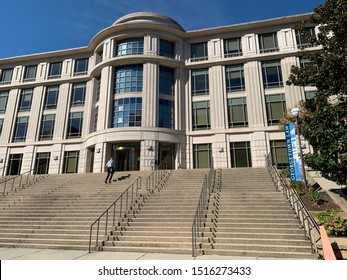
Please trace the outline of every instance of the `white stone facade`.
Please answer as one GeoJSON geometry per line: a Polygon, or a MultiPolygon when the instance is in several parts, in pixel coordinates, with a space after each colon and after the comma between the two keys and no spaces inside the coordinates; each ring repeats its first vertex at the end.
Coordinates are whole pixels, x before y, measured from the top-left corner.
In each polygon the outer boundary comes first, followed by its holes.
{"type": "MultiPolygon", "coordinates": [[[[152,168],[154,161],[158,162],[169,154],[171,167],[188,169],[204,167],[205,152],[194,151],[198,144],[208,144],[208,157],[213,159],[215,168],[236,168],[230,143],[248,143],[246,148],[241,148],[239,155],[234,151],[238,161],[248,148],[250,155],[248,167],[265,166],[264,156],[271,151],[270,141],[284,139],[284,134],[277,125],[269,125],[266,96],[285,96],[285,105],[289,110],[305,97],[305,92],[315,89],[290,86],[285,85],[292,65],[299,65],[299,48],[294,27],[297,22],[310,19],[310,14],[187,32],[175,20],[153,13],[136,13],[122,17],[111,26],[98,33],[87,47],[4,59],[0,59],[0,102],[3,109],[0,113],[0,171],[1,175],[18,172],[23,173],[38,165],[37,153],[47,153],[48,157],[41,162],[49,163],[48,173],[82,172],[104,172],[106,159],[112,154],[119,165],[118,170],[147,170],[152,168]],[[140,65],[142,72],[141,90],[131,91],[115,94],[117,68],[140,65]],[[126,98],[141,103],[142,109],[130,114],[139,114],[140,125],[122,123],[122,117],[117,118],[124,127],[115,127],[115,110],[121,110],[115,102],[126,98]],[[228,99],[246,100],[247,121],[242,127],[230,125],[228,99]],[[282,86],[264,87],[263,62],[279,61],[282,78],[282,86]],[[227,92],[226,67],[236,65],[242,67],[244,82],[242,90],[227,92]],[[200,101],[209,104],[208,129],[194,128],[193,107],[200,101]],[[207,69],[208,93],[193,95],[192,90],[192,71],[207,69]],[[160,94],[160,68],[173,69],[173,95],[160,94]],[[170,127],[158,126],[161,107],[159,99],[172,104],[170,127]],[[117,54],[119,44],[125,41],[127,47],[135,45],[126,42],[134,38],[144,44],[139,53],[117,54]],[[279,49],[262,52],[260,39],[261,34],[274,34],[279,49]],[[41,140],[43,115],[54,115],[54,128],[51,136],[41,140]],[[66,137],[71,129],[69,122],[72,112],[83,115],[77,137],[66,137]],[[72,105],[73,86],[77,84],[85,84],[84,103],[80,106],[72,105]],[[239,38],[243,53],[226,56],[225,40],[239,38]],[[57,86],[59,90],[58,98],[54,108],[45,108],[47,88],[57,86]],[[206,44],[207,56],[200,59],[192,59],[192,44],[206,44]],[[30,110],[20,110],[22,92],[26,89],[32,89],[30,110]],[[24,141],[14,140],[18,119],[27,121],[24,141]],[[173,57],[161,53],[161,41],[171,42],[173,49],[173,57]],[[89,61],[86,72],[76,72],[76,65],[79,60],[89,61]],[[28,66],[37,66],[34,78],[26,79],[28,66]],[[58,63],[59,76],[51,76],[53,63],[58,63]],[[75,159],[67,160],[68,151],[78,153],[75,159]]],[[[163,116],[170,118],[170,113],[164,111],[163,116]]],[[[201,87],[199,79],[196,86],[201,87]]],[[[128,86],[126,82],[121,86],[128,86]]]]}

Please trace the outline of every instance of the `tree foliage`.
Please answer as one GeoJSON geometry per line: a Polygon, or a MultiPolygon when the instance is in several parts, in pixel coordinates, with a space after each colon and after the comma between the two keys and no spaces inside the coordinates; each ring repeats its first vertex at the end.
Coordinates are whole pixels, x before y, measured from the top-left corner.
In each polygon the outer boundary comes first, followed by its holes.
{"type": "Polygon", "coordinates": [[[301,86],[314,86],[318,89],[315,97],[309,100],[303,101],[299,104],[302,110],[299,121],[302,134],[313,148],[313,152],[305,155],[305,160],[308,166],[325,174],[335,179],[338,184],[345,185],[347,180],[347,0],[327,0],[325,4],[316,7],[311,19],[313,23],[319,26],[319,31],[316,37],[308,34],[304,35],[306,23],[303,22],[299,28],[306,39],[311,43],[319,47],[310,50],[305,49],[300,53],[312,63],[302,68],[293,66],[287,84],[301,86]]]}

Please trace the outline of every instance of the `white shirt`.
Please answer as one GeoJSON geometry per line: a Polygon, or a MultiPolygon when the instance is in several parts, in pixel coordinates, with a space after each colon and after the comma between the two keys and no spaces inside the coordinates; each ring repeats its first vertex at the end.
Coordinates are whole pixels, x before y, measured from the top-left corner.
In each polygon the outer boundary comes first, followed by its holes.
{"type": "Polygon", "coordinates": [[[113,159],[111,159],[106,163],[106,167],[111,168],[109,167],[113,167],[113,159]]]}

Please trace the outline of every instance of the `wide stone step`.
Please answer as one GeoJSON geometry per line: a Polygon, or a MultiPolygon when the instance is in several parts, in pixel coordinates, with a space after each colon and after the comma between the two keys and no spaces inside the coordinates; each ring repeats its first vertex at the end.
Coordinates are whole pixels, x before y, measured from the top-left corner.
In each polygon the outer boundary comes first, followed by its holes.
{"type": "Polygon", "coordinates": [[[150,226],[146,224],[144,225],[133,224],[130,226],[120,226],[116,228],[125,232],[125,233],[132,232],[148,232],[146,231],[155,232],[161,232],[159,231],[166,232],[185,232],[190,231],[191,233],[191,224],[187,225],[172,225],[172,224],[165,226],[157,227],[159,226],[150,226]]]}
{"type": "Polygon", "coordinates": [[[210,222],[213,222],[217,224],[236,223],[244,223],[248,224],[252,223],[257,224],[276,224],[281,223],[285,224],[290,223],[296,223],[297,225],[297,219],[294,217],[289,217],[291,218],[285,217],[273,217],[263,218],[259,219],[258,217],[245,217],[241,218],[241,217],[237,218],[235,217],[231,218],[227,217],[220,217],[216,218],[211,218],[210,222]]]}
{"type": "Polygon", "coordinates": [[[159,227],[157,228],[164,227],[169,227],[173,225],[180,226],[190,226],[190,228],[192,224],[192,220],[184,220],[171,222],[169,221],[151,221],[150,223],[145,221],[139,221],[134,220],[133,222],[120,222],[119,225],[122,226],[144,226],[159,227]]]}
{"type": "Polygon", "coordinates": [[[16,232],[8,233],[0,233],[0,240],[12,240],[13,238],[18,239],[40,239],[44,240],[48,239],[53,240],[58,239],[56,240],[62,239],[66,239],[70,240],[71,239],[79,241],[80,240],[89,240],[89,234],[79,232],[75,232],[75,234],[72,234],[72,232],[68,233],[58,233],[54,231],[54,233],[53,234],[51,230],[51,233],[40,233],[36,232],[32,233],[20,233],[16,232]]]}
{"type": "Polygon", "coordinates": [[[313,254],[309,253],[295,252],[281,252],[266,250],[268,251],[258,251],[255,249],[250,250],[222,249],[205,249],[204,247],[203,254],[207,255],[211,255],[234,256],[241,256],[247,258],[247,257],[252,258],[278,259],[308,259],[312,260],[313,259],[317,259],[317,256],[313,254]]]}
{"type": "Polygon", "coordinates": [[[311,249],[310,245],[293,246],[293,245],[275,245],[253,244],[244,243],[232,244],[224,244],[226,243],[220,244],[216,243],[211,245],[205,244],[202,246],[209,248],[209,246],[215,250],[232,250],[253,251],[253,250],[260,251],[285,252],[287,253],[290,252],[297,252],[309,254],[311,253],[311,249]]]}
{"type": "Polygon", "coordinates": [[[189,236],[191,240],[191,228],[186,228],[185,230],[181,229],[180,231],[175,231],[170,228],[167,230],[162,229],[158,229],[150,230],[150,228],[145,227],[147,228],[143,228],[143,230],[135,230],[121,231],[123,232],[117,231],[113,231],[111,232],[111,236],[115,237],[116,236],[135,237],[139,236],[142,237],[153,238],[151,237],[165,236],[170,237],[179,236],[184,237],[189,236]]]}
{"type": "Polygon", "coordinates": [[[52,245],[56,245],[85,246],[89,246],[89,238],[84,240],[82,239],[70,239],[46,238],[19,238],[13,237],[11,238],[0,238],[0,244],[7,244],[5,243],[14,244],[39,244],[52,245]]]}
{"type": "Polygon", "coordinates": [[[287,222],[288,223],[280,222],[275,222],[271,223],[267,222],[260,223],[262,222],[252,223],[254,222],[247,223],[240,221],[242,222],[236,223],[238,222],[227,222],[223,223],[219,222],[219,223],[206,222],[206,226],[208,227],[209,226],[217,228],[220,231],[229,231],[233,229],[234,228],[240,228],[244,229],[249,228],[259,228],[257,229],[262,230],[265,228],[272,228],[270,229],[277,228],[300,228],[298,223],[293,221],[287,222]]]}
{"type": "Polygon", "coordinates": [[[160,253],[179,254],[183,254],[191,256],[192,252],[191,248],[184,248],[178,247],[180,248],[164,247],[148,247],[140,246],[142,247],[128,246],[119,246],[107,245],[102,247],[102,251],[111,252],[129,252],[150,253],[160,253]]]}
{"type": "Polygon", "coordinates": [[[153,236],[145,235],[146,236],[137,235],[135,236],[131,235],[119,236],[121,235],[114,236],[110,236],[108,237],[108,241],[117,241],[121,242],[125,241],[130,242],[148,242],[159,243],[157,242],[164,243],[178,243],[176,242],[183,243],[191,243],[192,241],[191,233],[187,234],[186,236],[182,235],[174,235],[172,236],[156,235],[155,232],[153,236]]]}
{"type": "Polygon", "coordinates": [[[177,215],[169,217],[160,217],[152,216],[146,217],[142,216],[140,217],[123,219],[123,222],[145,223],[149,224],[168,223],[188,223],[192,224],[194,216],[194,212],[193,214],[184,216],[180,215],[177,215]]]}
{"type": "Polygon", "coordinates": [[[128,241],[105,241],[104,244],[106,246],[127,247],[135,247],[139,248],[143,247],[148,248],[150,247],[155,248],[161,247],[168,248],[187,248],[191,249],[192,244],[190,239],[188,242],[176,242],[172,241],[168,242],[145,241],[137,242],[139,241],[130,241],[126,240],[128,241]]]}
{"type": "Polygon", "coordinates": [[[275,217],[272,211],[262,212],[260,213],[256,212],[256,213],[250,210],[243,211],[243,212],[239,211],[236,213],[220,210],[212,210],[207,213],[209,213],[211,218],[228,218],[232,219],[237,218],[250,218],[250,217],[258,219],[263,219],[263,218],[267,219],[276,217],[279,218],[294,218],[293,212],[289,210],[287,211],[285,210],[278,213],[277,212],[275,217]]]}
{"type": "Polygon", "coordinates": [[[257,238],[253,237],[243,238],[238,237],[238,238],[223,237],[219,237],[219,235],[218,235],[214,238],[208,238],[213,248],[214,247],[218,245],[223,246],[223,245],[228,246],[232,246],[241,244],[254,245],[261,246],[259,245],[274,246],[276,245],[281,246],[302,246],[306,247],[309,246],[309,242],[302,237],[301,235],[301,239],[288,239],[266,238],[257,238]]]}
{"type": "Polygon", "coordinates": [[[284,229],[275,231],[270,229],[267,233],[264,229],[260,232],[259,233],[259,229],[255,228],[254,229],[250,229],[246,232],[239,230],[235,230],[228,232],[204,232],[204,237],[209,238],[224,238],[229,239],[227,238],[248,239],[294,239],[302,240],[304,239],[304,235],[301,230],[288,230],[284,229]]]}
{"type": "Polygon", "coordinates": [[[67,244],[53,244],[35,243],[4,243],[0,242],[0,247],[15,248],[21,248],[40,249],[52,249],[71,250],[81,250],[85,251],[89,249],[89,244],[87,245],[83,245],[71,244],[73,245],[67,244]]]}

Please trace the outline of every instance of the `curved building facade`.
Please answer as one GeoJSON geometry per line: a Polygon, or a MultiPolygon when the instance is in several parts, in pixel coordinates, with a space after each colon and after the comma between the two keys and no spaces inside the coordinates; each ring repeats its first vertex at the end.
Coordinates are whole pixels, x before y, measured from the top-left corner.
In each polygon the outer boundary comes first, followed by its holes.
{"type": "MultiPolygon", "coordinates": [[[[314,95],[314,88],[303,88],[285,85],[292,65],[305,63],[300,57],[300,47],[318,48],[309,45],[294,27],[298,21],[309,20],[310,14],[187,32],[174,20],[159,14],[142,12],[123,16],[111,26],[96,34],[87,47],[10,58],[0,59],[0,170],[3,175],[19,174],[34,168],[40,173],[104,172],[107,157],[114,156],[117,170],[148,170],[167,157],[170,168],[207,168],[212,157],[216,168],[252,167],[265,166],[264,155],[271,152],[274,160],[279,167],[287,164],[284,136],[277,125],[284,114],[300,100],[314,95]]],[[[307,26],[308,32],[316,32],[315,26],[307,26]]]]}

